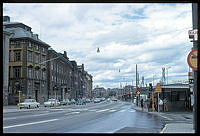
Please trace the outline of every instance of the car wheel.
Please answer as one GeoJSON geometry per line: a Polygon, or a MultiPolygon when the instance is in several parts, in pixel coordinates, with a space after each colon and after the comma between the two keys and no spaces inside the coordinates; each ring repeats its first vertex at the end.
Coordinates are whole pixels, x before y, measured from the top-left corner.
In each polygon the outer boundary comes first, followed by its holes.
{"type": "Polygon", "coordinates": [[[19,108],[22,109],[22,107],[19,108]]]}

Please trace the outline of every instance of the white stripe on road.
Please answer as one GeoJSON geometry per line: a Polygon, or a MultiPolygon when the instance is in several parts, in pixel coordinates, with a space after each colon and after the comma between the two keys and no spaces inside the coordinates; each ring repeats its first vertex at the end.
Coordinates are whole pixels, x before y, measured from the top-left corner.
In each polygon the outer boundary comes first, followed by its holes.
{"type": "Polygon", "coordinates": [[[160,116],[169,120],[173,120],[173,119],[160,115],[160,116]]]}
{"type": "Polygon", "coordinates": [[[79,112],[73,112],[69,113],[65,114],[65,115],[76,114],[81,113],[79,112]]]}
{"type": "Polygon", "coordinates": [[[135,110],[130,110],[132,111],[128,111],[131,112],[135,112],[135,110]]]}
{"type": "Polygon", "coordinates": [[[50,122],[58,120],[59,119],[50,119],[52,120],[47,120],[35,122],[29,123],[21,124],[10,126],[3,127],[3,129],[16,127],[23,126],[36,124],[43,123],[50,122]]]}
{"type": "Polygon", "coordinates": [[[118,112],[123,112],[127,110],[122,110],[118,112]]]}
{"type": "Polygon", "coordinates": [[[115,110],[111,110],[108,112],[113,112],[117,110],[115,110]]]}
{"type": "Polygon", "coordinates": [[[103,112],[111,109],[106,109],[97,111],[95,112],[103,112]]]}

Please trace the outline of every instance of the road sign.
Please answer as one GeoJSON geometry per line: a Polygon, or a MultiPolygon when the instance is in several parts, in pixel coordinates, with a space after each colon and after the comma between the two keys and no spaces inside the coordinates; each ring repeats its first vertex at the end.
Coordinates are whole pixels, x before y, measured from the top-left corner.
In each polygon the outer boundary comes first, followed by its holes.
{"type": "Polygon", "coordinates": [[[162,88],[161,90],[160,83],[157,83],[156,88],[154,91],[155,92],[161,92],[162,88]]]}
{"type": "Polygon", "coordinates": [[[194,70],[197,70],[197,52],[198,54],[197,50],[192,50],[189,54],[187,58],[188,65],[194,70]]]}
{"type": "Polygon", "coordinates": [[[193,29],[195,30],[189,30],[188,33],[190,35],[194,35],[198,33],[198,29],[193,29]]]}

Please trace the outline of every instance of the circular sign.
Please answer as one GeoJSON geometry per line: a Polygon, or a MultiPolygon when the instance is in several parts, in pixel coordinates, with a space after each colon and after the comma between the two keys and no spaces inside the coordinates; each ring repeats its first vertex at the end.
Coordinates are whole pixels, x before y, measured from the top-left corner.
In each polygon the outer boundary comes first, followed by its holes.
{"type": "Polygon", "coordinates": [[[187,58],[187,61],[189,65],[193,70],[197,70],[197,52],[198,54],[197,50],[192,50],[189,54],[187,58]]]}

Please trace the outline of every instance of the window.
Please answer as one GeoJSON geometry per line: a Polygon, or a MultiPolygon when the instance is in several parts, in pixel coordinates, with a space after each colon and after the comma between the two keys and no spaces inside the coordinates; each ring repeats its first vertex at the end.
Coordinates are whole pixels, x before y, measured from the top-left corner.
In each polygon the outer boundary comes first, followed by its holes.
{"type": "Polygon", "coordinates": [[[15,56],[14,61],[21,61],[21,51],[14,51],[15,56]]]}
{"type": "Polygon", "coordinates": [[[41,72],[44,73],[42,75],[42,79],[45,80],[46,78],[46,72],[45,71],[41,72]]]}
{"type": "Polygon", "coordinates": [[[28,77],[31,78],[32,78],[32,68],[28,68],[28,77]]]}
{"type": "Polygon", "coordinates": [[[42,48],[42,52],[45,52],[45,48],[44,47],[40,47],[42,48]]]}
{"type": "Polygon", "coordinates": [[[39,62],[39,54],[35,54],[35,63],[38,64],[39,62]]]}
{"type": "Polygon", "coordinates": [[[19,78],[21,73],[21,67],[16,67],[12,68],[14,69],[14,74],[13,74],[15,78],[19,78]]]}
{"type": "Polygon", "coordinates": [[[46,58],[46,56],[42,55],[42,60],[41,61],[44,66],[46,64],[42,62],[45,62],[46,58]]]}
{"type": "Polygon", "coordinates": [[[32,62],[33,57],[31,56],[33,56],[31,51],[28,51],[28,62],[32,62]]]}
{"type": "Polygon", "coordinates": [[[38,79],[40,78],[39,71],[40,70],[35,70],[35,78],[38,79]]]}
{"type": "Polygon", "coordinates": [[[53,70],[53,61],[51,64],[51,70],[53,70]]]}
{"type": "Polygon", "coordinates": [[[32,48],[32,44],[33,43],[29,42],[28,47],[31,48],[32,48]]]}
{"type": "Polygon", "coordinates": [[[20,48],[20,41],[15,41],[14,46],[14,48],[20,48]]]}
{"type": "Polygon", "coordinates": [[[52,74],[52,81],[54,81],[54,78],[52,74]]]}
{"type": "Polygon", "coordinates": [[[39,50],[39,46],[37,44],[36,46],[36,50],[39,50]]]}
{"type": "Polygon", "coordinates": [[[11,61],[11,51],[9,51],[9,61],[11,61]]]}

